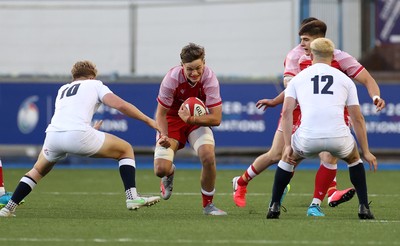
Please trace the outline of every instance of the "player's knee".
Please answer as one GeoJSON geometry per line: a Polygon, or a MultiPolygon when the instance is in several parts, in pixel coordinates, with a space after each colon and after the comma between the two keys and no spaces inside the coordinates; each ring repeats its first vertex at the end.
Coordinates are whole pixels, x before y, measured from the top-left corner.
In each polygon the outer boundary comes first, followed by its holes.
{"type": "Polygon", "coordinates": [[[170,148],[166,148],[159,146],[158,145],[155,149],[154,156],[154,173],[159,177],[163,177],[169,174],[168,172],[170,171],[170,167],[172,164],[174,156],[174,151],[170,148]]]}
{"type": "Polygon", "coordinates": [[[166,167],[166,165],[159,165],[155,164],[154,167],[154,172],[156,176],[160,177],[160,178],[168,175],[168,171],[166,167]]]}
{"type": "Polygon", "coordinates": [[[166,160],[172,162],[174,157],[174,151],[170,148],[165,148],[160,146],[156,146],[154,154],[154,158],[156,162],[157,159],[161,159],[166,160]]]}
{"type": "Polygon", "coordinates": [[[107,149],[103,150],[104,153],[104,151],[108,152],[107,155],[109,155],[111,154],[112,157],[118,160],[124,158],[129,158],[133,159],[134,158],[134,154],[133,147],[126,141],[122,139],[118,139],[118,140],[113,142],[113,143],[108,144],[109,147],[107,149]],[[111,153],[112,151],[114,154],[111,153]]]}
{"type": "Polygon", "coordinates": [[[201,162],[203,166],[210,166],[215,165],[215,155],[213,150],[210,150],[206,151],[201,151],[201,154],[199,156],[201,162]]]}

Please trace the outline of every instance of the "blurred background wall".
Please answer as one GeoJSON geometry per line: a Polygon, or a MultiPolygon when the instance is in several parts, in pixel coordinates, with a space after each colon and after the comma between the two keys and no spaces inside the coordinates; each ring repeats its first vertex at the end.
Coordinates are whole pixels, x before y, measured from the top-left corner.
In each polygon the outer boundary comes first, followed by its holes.
{"type": "Polygon", "coordinates": [[[162,76],[174,64],[179,64],[179,50],[190,41],[206,46],[208,63],[221,76],[233,77],[237,76],[254,78],[265,77],[274,78],[282,72],[283,61],[287,52],[298,43],[298,26],[303,17],[313,16],[324,20],[328,26],[327,37],[331,38],[338,47],[361,59],[361,0],[339,1],[335,0],[313,1],[283,0],[234,0],[130,1],[126,0],[108,1],[101,0],[71,1],[37,1],[0,1],[0,28],[1,32],[0,51],[0,70],[2,74],[35,74],[58,75],[68,74],[69,67],[77,60],[86,59],[95,60],[103,74],[162,76]]]}
{"type": "MultiPolygon", "coordinates": [[[[298,26],[302,19],[312,16],[325,21],[328,27],[327,37],[333,40],[338,48],[344,50],[358,59],[370,71],[382,88],[382,95],[389,106],[381,113],[374,112],[372,103],[364,88],[359,88],[363,113],[366,118],[369,136],[374,150],[391,155],[400,152],[400,146],[397,140],[400,133],[400,86],[400,0],[158,0],[129,1],[125,0],[48,1],[40,0],[32,1],[0,1],[0,156],[27,155],[35,157],[44,137],[44,131],[52,115],[57,88],[70,80],[71,65],[78,60],[89,59],[96,63],[100,73],[100,79],[109,84],[110,88],[119,93],[150,115],[154,114],[159,82],[170,67],[180,63],[179,54],[182,47],[192,41],[206,47],[206,62],[217,74],[221,83],[221,92],[224,100],[222,125],[215,129],[218,150],[230,150],[235,153],[261,151],[270,146],[280,111],[279,107],[263,112],[256,110],[254,105],[260,98],[272,98],[283,90],[281,80],[284,60],[288,51],[298,44],[298,26]]],[[[104,107],[94,118],[107,120],[102,130],[111,132],[128,140],[144,152],[151,152],[155,133],[148,131],[137,131],[141,126],[104,107]]]]}

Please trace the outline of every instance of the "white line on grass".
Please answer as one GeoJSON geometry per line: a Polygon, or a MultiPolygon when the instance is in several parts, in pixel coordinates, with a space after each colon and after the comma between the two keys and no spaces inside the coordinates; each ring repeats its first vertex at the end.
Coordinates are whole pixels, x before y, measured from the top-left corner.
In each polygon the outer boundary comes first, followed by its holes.
{"type": "MultiPolygon", "coordinates": [[[[121,195],[122,191],[121,193],[117,192],[42,192],[40,193],[55,195],[108,195],[112,196],[117,195],[121,195]]],[[[200,192],[196,193],[190,192],[174,192],[173,195],[176,196],[198,196],[200,192]]],[[[398,194],[367,194],[371,197],[399,197],[400,195],[398,194]]],[[[262,196],[271,195],[271,193],[248,193],[245,195],[250,196],[262,196]]],[[[290,193],[289,192],[290,196],[310,196],[313,194],[309,193],[290,193]]],[[[232,196],[232,193],[217,193],[218,196],[232,196]]],[[[154,194],[150,193],[147,195],[156,195],[158,194],[154,194]]]]}
{"type": "Polygon", "coordinates": [[[286,245],[330,245],[345,244],[349,245],[354,244],[379,245],[400,245],[400,241],[393,241],[388,244],[388,242],[376,241],[366,241],[362,242],[358,241],[348,241],[344,242],[338,241],[315,241],[303,240],[299,241],[293,240],[231,240],[227,239],[223,240],[190,240],[186,239],[166,240],[146,239],[124,238],[109,239],[105,238],[96,238],[90,239],[76,238],[72,239],[64,238],[46,238],[48,239],[40,238],[9,238],[1,237],[0,240],[2,242],[57,242],[80,243],[102,243],[100,244],[109,243],[124,243],[161,244],[163,245],[168,244],[186,244],[184,245],[193,244],[199,245],[210,244],[217,244],[230,245],[234,244],[249,245],[277,244],[286,245]]]}

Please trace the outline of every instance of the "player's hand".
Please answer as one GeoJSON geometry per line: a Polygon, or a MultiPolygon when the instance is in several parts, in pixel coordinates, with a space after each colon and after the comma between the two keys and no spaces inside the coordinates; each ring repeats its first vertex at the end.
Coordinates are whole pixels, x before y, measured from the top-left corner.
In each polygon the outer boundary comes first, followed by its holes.
{"type": "Polygon", "coordinates": [[[283,156],[282,154],[282,159],[286,162],[292,165],[296,165],[297,163],[295,159],[293,157],[293,150],[291,146],[292,145],[288,145],[284,147],[283,156]]]}
{"type": "Polygon", "coordinates": [[[386,105],[384,99],[380,98],[376,98],[373,102],[376,107],[377,112],[381,111],[385,106],[386,105]]]}
{"type": "Polygon", "coordinates": [[[182,104],[178,112],[178,114],[182,120],[186,123],[188,119],[191,115],[190,116],[190,111],[187,109],[188,108],[183,105],[185,104],[182,104]]]}
{"type": "Polygon", "coordinates": [[[158,140],[157,139],[157,143],[161,146],[165,148],[169,148],[171,145],[169,141],[169,140],[168,136],[162,135],[160,133],[160,136],[158,140]]]}
{"type": "Polygon", "coordinates": [[[273,99],[262,99],[260,100],[256,103],[256,107],[259,109],[263,109],[264,111],[269,107],[274,107],[277,105],[275,104],[273,99]]]}
{"type": "Polygon", "coordinates": [[[99,130],[103,122],[103,120],[98,120],[100,121],[95,121],[94,125],[93,126],[94,129],[99,130]]]}
{"type": "Polygon", "coordinates": [[[367,153],[363,153],[364,158],[369,164],[369,169],[372,170],[372,167],[374,172],[378,169],[377,168],[378,165],[376,157],[371,153],[369,152],[365,152],[367,153]]]}

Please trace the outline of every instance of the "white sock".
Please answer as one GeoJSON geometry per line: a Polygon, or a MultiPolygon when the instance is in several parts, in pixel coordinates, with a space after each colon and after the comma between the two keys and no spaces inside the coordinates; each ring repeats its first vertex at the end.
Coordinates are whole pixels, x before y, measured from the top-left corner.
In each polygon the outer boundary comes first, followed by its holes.
{"type": "Polygon", "coordinates": [[[317,204],[319,207],[321,204],[321,200],[316,198],[313,198],[311,205],[313,204],[317,204]]]}
{"type": "Polygon", "coordinates": [[[137,196],[137,192],[136,188],[131,188],[127,190],[126,191],[126,198],[130,200],[137,198],[138,194],[137,196]]]}
{"type": "Polygon", "coordinates": [[[5,193],[5,188],[4,187],[0,187],[0,196],[4,195],[5,193]]]}

